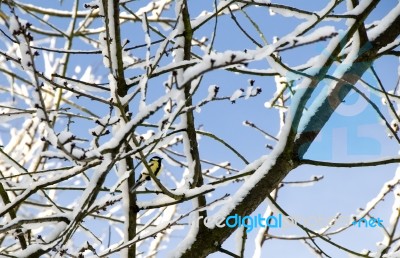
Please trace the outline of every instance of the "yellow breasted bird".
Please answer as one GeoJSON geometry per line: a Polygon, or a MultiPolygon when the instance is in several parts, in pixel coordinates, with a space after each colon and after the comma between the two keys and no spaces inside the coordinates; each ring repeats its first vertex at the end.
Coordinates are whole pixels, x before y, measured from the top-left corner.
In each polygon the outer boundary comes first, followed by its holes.
{"type": "MultiPolygon", "coordinates": [[[[159,175],[162,170],[162,158],[158,156],[155,156],[151,158],[148,163],[149,167],[153,173],[156,177],[159,175]]],[[[146,181],[149,181],[151,178],[147,169],[145,168],[141,173],[138,179],[135,184],[130,190],[130,192],[133,192],[141,185],[146,181]]]]}

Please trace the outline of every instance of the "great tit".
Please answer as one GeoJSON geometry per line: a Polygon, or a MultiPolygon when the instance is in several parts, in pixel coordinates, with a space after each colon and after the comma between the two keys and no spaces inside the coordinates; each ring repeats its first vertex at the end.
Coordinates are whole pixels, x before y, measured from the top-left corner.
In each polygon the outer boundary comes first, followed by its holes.
{"type": "MultiPolygon", "coordinates": [[[[158,176],[162,170],[162,158],[158,156],[154,156],[149,160],[148,164],[151,170],[155,176],[158,176]]],[[[141,173],[138,179],[135,184],[130,190],[130,192],[134,192],[136,189],[146,181],[149,181],[151,178],[147,169],[145,168],[141,173]]]]}

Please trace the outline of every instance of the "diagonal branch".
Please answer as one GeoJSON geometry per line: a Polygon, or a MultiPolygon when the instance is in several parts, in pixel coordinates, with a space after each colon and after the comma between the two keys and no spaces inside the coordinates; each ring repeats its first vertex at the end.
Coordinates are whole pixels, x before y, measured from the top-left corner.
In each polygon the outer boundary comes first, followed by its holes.
{"type": "Polygon", "coordinates": [[[339,106],[358,80],[360,80],[365,71],[370,68],[380,49],[396,39],[400,33],[398,26],[400,23],[400,15],[398,15],[383,33],[382,33],[374,40],[369,44],[365,43],[364,46],[370,46],[370,48],[361,53],[350,68],[349,68],[335,85],[330,93],[326,97],[313,114],[309,118],[303,130],[296,140],[294,149],[298,154],[299,158],[302,158],[322,128],[329,119],[338,106],[339,106]]]}

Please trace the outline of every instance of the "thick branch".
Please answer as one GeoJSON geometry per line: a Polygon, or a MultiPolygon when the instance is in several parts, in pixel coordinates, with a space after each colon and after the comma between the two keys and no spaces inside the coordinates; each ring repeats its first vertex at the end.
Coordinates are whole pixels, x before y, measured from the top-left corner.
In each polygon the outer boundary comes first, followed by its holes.
{"type": "MultiPolygon", "coordinates": [[[[199,187],[203,185],[202,170],[201,168],[200,157],[195,126],[193,111],[192,109],[188,109],[186,113],[187,127],[187,134],[189,141],[191,158],[194,163],[194,174],[193,183],[192,187],[199,187]]],[[[193,31],[191,26],[189,13],[187,3],[185,0],[182,9],[182,17],[184,25],[184,60],[191,60],[191,47],[193,35],[193,31]]],[[[187,82],[184,86],[184,90],[186,101],[186,106],[190,108],[193,104],[192,100],[191,83],[187,82]]],[[[204,195],[202,195],[197,198],[200,207],[206,206],[206,200],[204,195]]],[[[203,223],[200,223],[199,233],[203,231],[205,227],[203,223]]],[[[208,216],[205,210],[200,212],[202,217],[208,216]]]]}
{"type": "MultiPolygon", "coordinates": [[[[241,216],[250,214],[263,202],[270,192],[278,186],[278,185],[289,172],[296,167],[296,164],[290,162],[290,157],[287,152],[284,151],[277,159],[275,163],[263,179],[258,182],[235,208],[230,215],[237,214],[241,216]]],[[[202,232],[199,233],[195,241],[191,246],[181,257],[205,257],[213,252],[218,251],[218,247],[235,231],[235,228],[230,228],[228,227],[218,228],[217,227],[212,230],[207,228],[202,232]]]]}

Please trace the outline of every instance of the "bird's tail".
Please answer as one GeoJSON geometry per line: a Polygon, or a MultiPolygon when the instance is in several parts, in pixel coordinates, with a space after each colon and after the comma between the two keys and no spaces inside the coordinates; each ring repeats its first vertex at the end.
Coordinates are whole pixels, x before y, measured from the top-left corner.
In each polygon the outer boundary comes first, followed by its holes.
{"type": "Polygon", "coordinates": [[[130,192],[132,193],[140,186],[146,181],[144,180],[137,180],[135,184],[135,185],[130,188],[130,192]]]}

